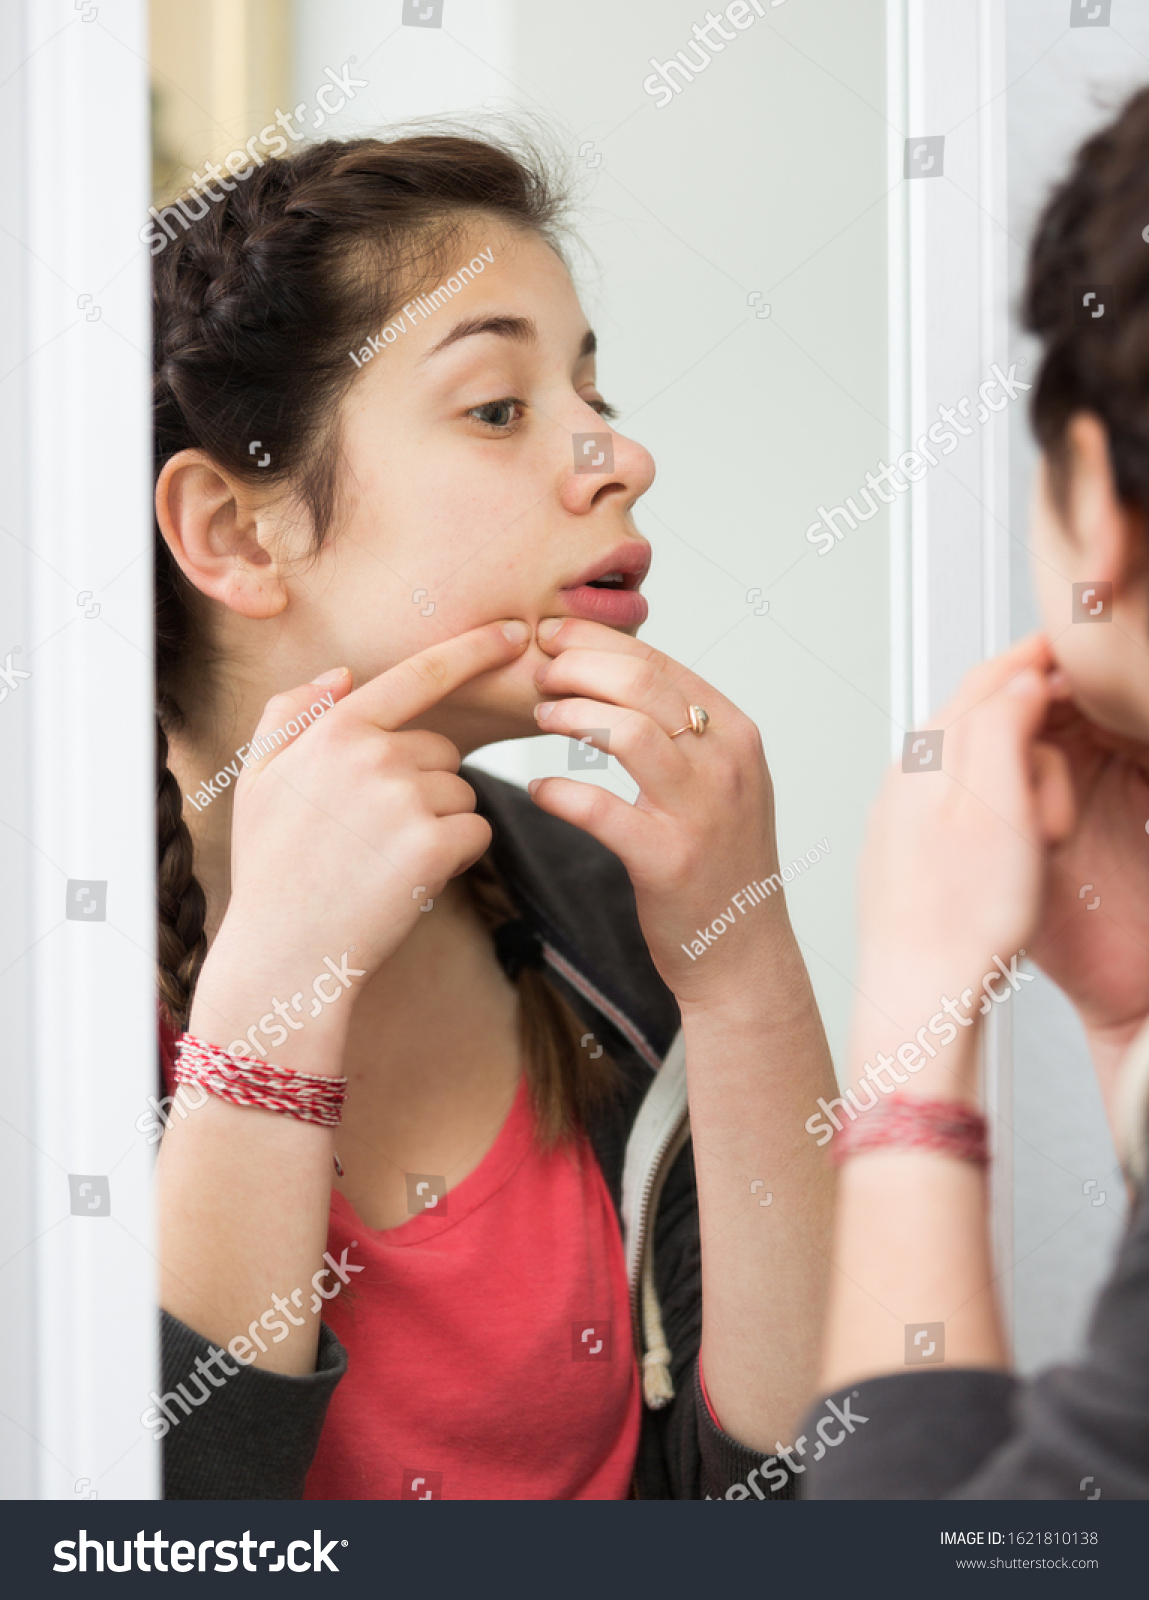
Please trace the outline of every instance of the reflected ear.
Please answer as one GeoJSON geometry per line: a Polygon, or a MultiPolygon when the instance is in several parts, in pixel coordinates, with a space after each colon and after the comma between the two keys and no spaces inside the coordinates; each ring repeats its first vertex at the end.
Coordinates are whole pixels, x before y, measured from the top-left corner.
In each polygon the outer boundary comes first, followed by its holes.
{"type": "Polygon", "coordinates": [[[281,568],[270,551],[270,525],[262,516],[263,507],[239,479],[224,471],[202,450],[183,450],[166,462],[156,486],[155,505],[158,524],[171,553],[188,581],[200,591],[247,618],[262,619],[277,615],[287,606],[288,596],[281,568]]]}
{"type": "Polygon", "coordinates": [[[1113,583],[1115,597],[1143,579],[1149,557],[1149,523],[1143,510],[1124,506],[1119,499],[1110,453],[1107,430],[1101,420],[1091,413],[1077,413],[1067,427],[1068,475],[1065,518],[1069,535],[1078,548],[1082,571],[1090,578],[1113,583]]]}

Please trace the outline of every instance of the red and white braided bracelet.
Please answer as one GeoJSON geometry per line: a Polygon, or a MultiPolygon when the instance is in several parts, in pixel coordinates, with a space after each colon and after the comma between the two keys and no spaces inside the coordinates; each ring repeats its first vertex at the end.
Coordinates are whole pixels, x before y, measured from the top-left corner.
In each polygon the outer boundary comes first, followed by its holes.
{"type": "Polygon", "coordinates": [[[339,1126],[348,1080],[344,1077],[332,1077],[281,1068],[271,1063],[237,1055],[184,1033],[178,1041],[174,1076],[178,1083],[196,1084],[216,1096],[237,1105],[279,1112],[301,1120],[329,1127],[339,1126]]]}
{"type": "Polygon", "coordinates": [[[988,1126],[985,1116],[978,1110],[954,1100],[920,1100],[896,1098],[881,1103],[843,1128],[830,1145],[826,1155],[836,1167],[852,1156],[867,1150],[888,1147],[908,1148],[941,1154],[983,1165],[988,1163],[988,1126]]]}

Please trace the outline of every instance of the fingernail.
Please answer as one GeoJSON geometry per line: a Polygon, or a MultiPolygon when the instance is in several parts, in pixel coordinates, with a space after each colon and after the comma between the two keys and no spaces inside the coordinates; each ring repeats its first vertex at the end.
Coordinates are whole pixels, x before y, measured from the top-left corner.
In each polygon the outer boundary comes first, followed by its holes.
{"type": "Polygon", "coordinates": [[[312,686],[325,686],[333,684],[343,678],[349,669],[343,667],[338,667],[329,670],[311,681],[312,686]]]}
{"type": "Polygon", "coordinates": [[[1041,690],[1042,684],[1041,680],[1037,673],[1030,668],[1017,674],[1006,683],[1006,692],[1012,696],[1021,697],[1031,696],[1041,690]]]}
{"type": "Polygon", "coordinates": [[[553,639],[566,620],[565,618],[549,618],[544,620],[538,625],[537,632],[539,639],[548,642],[553,639]]]}
{"type": "Polygon", "coordinates": [[[510,643],[521,644],[530,638],[531,631],[528,624],[522,620],[517,619],[506,622],[502,628],[503,635],[510,643]]]}
{"type": "Polygon", "coordinates": [[[536,670],[535,677],[536,685],[541,686],[545,681],[549,672],[552,663],[548,660],[536,670]]]}
{"type": "Polygon", "coordinates": [[[535,706],[534,713],[537,721],[542,722],[547,721],[550,717],[554,708],[555,702],[542,702],[535,706]]]}
{"type": "Polygon", "coordinates": [[[538,778],[528,781],[527,788],[529,795],[533,798],[538,787],[542,780],[538,778]]]}

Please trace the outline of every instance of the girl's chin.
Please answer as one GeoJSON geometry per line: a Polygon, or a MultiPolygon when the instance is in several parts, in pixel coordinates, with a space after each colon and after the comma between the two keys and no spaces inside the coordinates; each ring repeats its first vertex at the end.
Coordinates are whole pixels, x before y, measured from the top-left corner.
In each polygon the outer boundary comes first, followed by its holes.
{"type": "MultiPolygon", "coordinates": [[[[509,668],[490,673],[457,691],[442,708],[444,724],[449,720],[471,749],[484,744],[540,735],[542,731],[534,717],[534,708],[544,696],[534,679],[534,672],[548,658],[533,645],[524,655],[536,654],[538,658],[523,671],[524,660],[517,661],[509,668]]],[[[444,727],[457,744],[460,738],[444,727]]]]}

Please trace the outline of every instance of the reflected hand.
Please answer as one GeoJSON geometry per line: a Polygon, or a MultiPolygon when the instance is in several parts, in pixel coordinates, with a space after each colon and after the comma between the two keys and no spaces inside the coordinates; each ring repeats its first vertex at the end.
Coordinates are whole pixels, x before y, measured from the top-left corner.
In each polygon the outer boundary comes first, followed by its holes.
{"type": "Polygon", "coordinates": [[[1033,636],[968,674],[956,696],[934,720],[944,731],[942,770],[927,775],[891,770],[874,810],[860,880],[861,924],[859,990],[884,1015],[912,1025],[936,1009],[941,992],[959,996],[967,986],[975,995],[995,953],[1006,960],[1028,944],[1038,918],[1048,848],[1067,833],[1073,812],[1063,754],[1037,739],[1054,694],[1053,659],[1045,639],[1033,636]]]}

